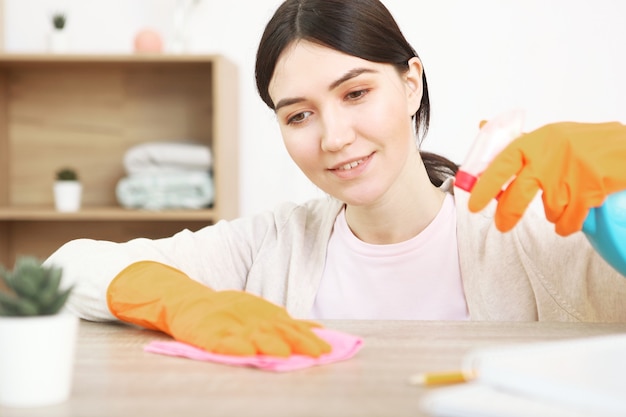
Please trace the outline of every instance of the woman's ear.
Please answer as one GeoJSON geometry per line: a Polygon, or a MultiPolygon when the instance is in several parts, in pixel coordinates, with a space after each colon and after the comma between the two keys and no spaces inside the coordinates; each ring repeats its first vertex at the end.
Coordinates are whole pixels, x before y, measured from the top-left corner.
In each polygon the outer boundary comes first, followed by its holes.
{"type": "Polygon", "coordinates": [[[411,116],[417,112],[420,106],[423,92],[423,85],[422,81],[423,69],[420,59],[415,56],[408,61],[408,70],[405,72],[404,77],[407,87],[409,110],[411,116]]]}

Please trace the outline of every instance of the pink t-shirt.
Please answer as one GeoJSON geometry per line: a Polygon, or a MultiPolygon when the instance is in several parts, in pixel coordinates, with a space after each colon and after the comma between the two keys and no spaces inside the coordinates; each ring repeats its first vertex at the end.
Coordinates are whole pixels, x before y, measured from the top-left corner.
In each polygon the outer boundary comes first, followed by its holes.
{"type": "Polygon", "coordinates": [[[453,196],[447,195],[440,211],[430,224],[417,236],[401,243],[383,245],[369,244],[358,239],[348,227],[343,209],[337,217],[329,243],[325,268],[311,314],[314,319],[465,320],[469,318],[459,266],[456,231],[456,214],[453,196]]]}

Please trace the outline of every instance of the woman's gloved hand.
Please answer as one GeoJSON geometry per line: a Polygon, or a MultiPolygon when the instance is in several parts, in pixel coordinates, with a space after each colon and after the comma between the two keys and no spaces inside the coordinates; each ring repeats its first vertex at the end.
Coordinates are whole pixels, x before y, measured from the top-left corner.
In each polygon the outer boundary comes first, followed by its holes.
{"type": "Polygon", "coordinates": [[[317,324],[291,318],[285,309],[259,297],[242,291],[215,291],[193,280],[181,271],[158,262],[142,261],[130,265],[118,274],[108,287],[107,298],[109,309],[120,320],[151,329],[163,331],[179,341],[187,343],[214,353],[243,356],[261,354],[285,357],[295,353],[316,357],[331,351],[331,347],[311,331],[312,327],[321,327],[317,324]]]}
{"type": "Polygon", "coordinates": [[[626,189],[626,126],[620,123],[585,123],[562,122],[547,125],[517,138],[498,155],[481,175],[472,190],[469,201],[469,211],[479,212],[494,198],[499,195],[495,218],[496,225],[500,231],[508,231],[514,227],[538,191],[542,189],[542,199],[547,219],[555,224],[556,233],[564,236],[580,230],[590,208],[600,206],[609,194],[626,189]]]}

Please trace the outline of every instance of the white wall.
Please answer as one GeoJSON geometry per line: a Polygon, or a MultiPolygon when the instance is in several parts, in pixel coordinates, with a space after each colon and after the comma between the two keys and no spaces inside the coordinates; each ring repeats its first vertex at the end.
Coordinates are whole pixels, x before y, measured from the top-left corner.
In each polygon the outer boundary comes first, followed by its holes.
{"type": "MultiPolygon", "coordinates": [[[[592,121],[618,120],[626,123],[626,53],[622,45],[626,35],[623,18],[626,14],[626,3],[619,0],[472,0],[450,0],[426,1],[386,0],[386,4],[423,60],[429,81],[432,109],[431,132],[422,146],[461,162],[475,135],[479,121],[514,107],[525,109],[527,114],[526,128],[531,129],[548,122],[563,120],[592,121]]],[[[270,208],[282,200],[300,201],[320,194],[297,169],[284,150],[273,115],[257,96],[254,83],[255,50],[263,27],[281,0],[200,0],[188,25],[190,52],[224,54],[239,65],[241,82],[240,110],[241,130],[241,213],[246,215],[270,208]]],[[[5,0],[5,49],[12,52],[41,52],[45,49],[50,13],[61,8],[68,11],[68,30],[72,38],[72,52],[131,52],[133,35],[142,27],[152,26],[168,37],[172,30],[171,18],[176,0],[5,0]]]]}

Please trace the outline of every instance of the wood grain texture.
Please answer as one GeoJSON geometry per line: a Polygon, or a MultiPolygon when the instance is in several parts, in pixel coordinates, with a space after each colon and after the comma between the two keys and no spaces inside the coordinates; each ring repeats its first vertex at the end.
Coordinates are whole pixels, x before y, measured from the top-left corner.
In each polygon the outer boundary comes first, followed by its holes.
{"type": "Polygon", "coordinates": [[[113,240],[119,241],[131,237],[162,236],[162,230],[171,230],[175,222],[192,222],[194,226],[237,217],[239,212],[238,159],[238,74],[234,64],[218,55],[96,55],[0,54],[0,219],[10,233],[0,237],[0,262],[11,264],[16,253],[49,253],[54,247],[43,248],[68,234],[40,237],[61,228],[51,223],[60,222],[67,227],[73,220],[85,237],[97,238],[110,222],[125,222],[124,226],[109,225],[112,230],[127,229],[130,221],[147,223],[134,229],[150,232],[146,236],[115,233],[113,240]],[[119,207],[115,193],[117,182],[125,176],[123,158],[126,151],[135,144],[163,141],[189,141],[208,145],[212,149],[215,190],[215,204],[209,209],[196,211],[172,210],[165,212],[131,211],[119,207]],[[75,214],[54,212],[52,186],[56,171],[64,167],[75,167],[83,184],[83,209],[75,214]],[[40,228],[39,236],[22,234],[36,232],[40,228]],[[40,222],[27,225],[20,222],[40,222]],[[148,224],[157,229],[151,231],[148,224]]]}
{"type": "Polygon", "coordinates": [[[7,121],[7,103],[8,99],[7,88],[7,76],[5,72],[0,72],[0,207],[8,205],[9,201],[9,183],[8,174],[11,168],[10,165],[9,152],[10,146],[8,138],[7,121]]]}
{"type": "Polygon", "coordinates": [[[7,269],[12,267],[12,262],[9,262],[9,260],[14,258],[9,255],[11,248],[10,222],[0,220],[0,265],[4,265],[7,269]]]}
{"type": "Polygon", "coordinates": [[[211,146],[211,101],[210,66],[183,64],[182,68],[175,67],[164,70],[157,65],[144,68],[102,69],[98,67],[80,67],[29,68],[9,73],[9,101],[7,119],[7,127],[10,146],[9,157],[13,163],[8,174],[10,206],[53,205],[51,189],[55,172],[65,166],[77,168],[84,186],[84,206],[116,206],[115,185],[124,176],[123,157],[128,148],[140,143],[167,141],[193,141],[211,146]]]}
{"type": "Polygon", "coordinates": [[[432,388],[410,386],[407,379],[414,373],[446,369],[458,369],[464,354],[474,348],[522,342],[554,340],[626,332],[626,324],[560,323],[434,322],[400,321],[326,321],[327,327],[362,336],[365,343],[361,351],[353,358],[344,362],[280,374],[147,353],[142,350],[144,345],[155,339],[168,339],[163,334],[113,324],[81,322],[77,352],[73,394],[69,401],[58,406],[19,410],[0,408],[0,415],[7,417],[121,416],[142,415],[154,417],[187,416],[265,416],[280,417],[319,416],[364,417],[373,416],[416,417],[425,416],[420,407],[420,398],[432,388]]]}

